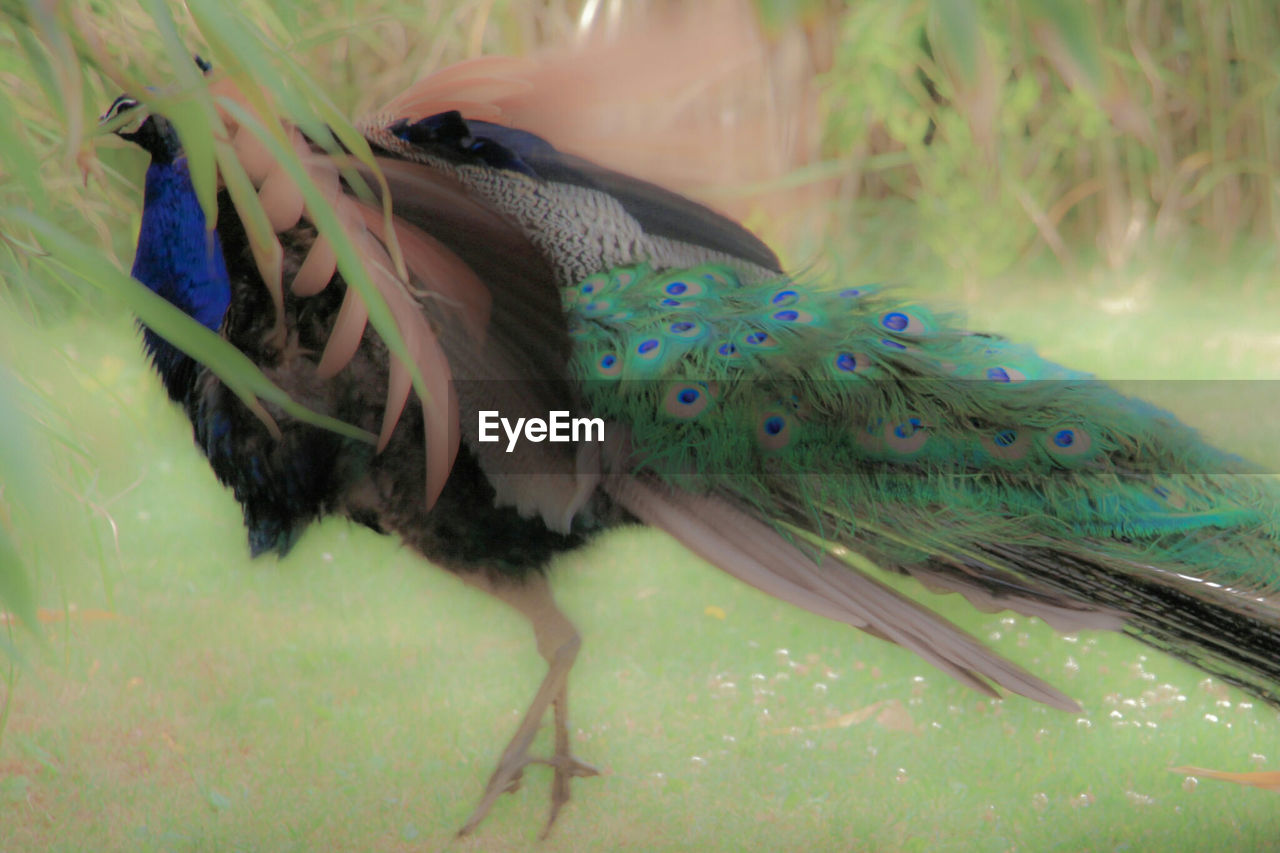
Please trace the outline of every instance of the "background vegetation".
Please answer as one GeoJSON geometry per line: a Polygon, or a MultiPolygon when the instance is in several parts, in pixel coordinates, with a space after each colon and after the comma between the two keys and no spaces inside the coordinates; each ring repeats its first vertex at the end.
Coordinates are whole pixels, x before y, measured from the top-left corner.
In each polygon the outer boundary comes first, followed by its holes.
{"type": "MultiPolygon", "coordinates": [[[[541,670],[521,623],[383,540],[335,523],[323,525],[282,563],[249,563],[234,500],[217,485],[142,360],[130,316],[147,308],[125,274],[138,224],[142,155],[94,136],[96,117],[120,91],[154,84],[181,116],[185,140],[212,139],[188,50],[258,79],[280,109],[303,123],[363,115],[405,84],[451,61],[490,52],[530,53],[595,31],[632,27],[676,2],[269,0],[54,4],[0,1],[0,434],[0,603],[12,613],[0,638],[0,849],[437,849],[464,819],[541,670]]],[[[1074,3],[1063,0],[887,0],[871,3],[760,0],[769,120],[745,136],[773,155],[692,190],[736,212],[800,264],[846,279],[902,281],[970,314],[973,324],[1038,344],[1047,356],[1112,378],[1147,380],[1140,389],[1241,453],[1280,465],[1267,411],[1280,360],[1276,262],[1280,9],[1267,1],[1074,3]],[[1255,380],[1214,385],[1207,404],[1188,379],[1255,380]]],[[[1272,793],[1187,780],[1165,768],[1190,763],[1244,771],[1275,762],[1277,715],[1119,637],[1060,638],[1031,620],[973,614],[945,598],[938,605],[1034,670],[1067,687],[1087,709],[1079,717],[973,696],[896,650],[773,603],[718,577],[657,533],[629,529],[558,567],[558,589],[587,639],[574,679],[578,750],[612,772],[580,784],[551,848],[744,849],[1260,848],[1280,836],[1272,793]]],[[[543,814],[547,779],[534,772],[466,846],[489,849],[529,843],[543,814]]],[[[258,377],[226,364],[251,393],[271,394],[258,377]]]]}

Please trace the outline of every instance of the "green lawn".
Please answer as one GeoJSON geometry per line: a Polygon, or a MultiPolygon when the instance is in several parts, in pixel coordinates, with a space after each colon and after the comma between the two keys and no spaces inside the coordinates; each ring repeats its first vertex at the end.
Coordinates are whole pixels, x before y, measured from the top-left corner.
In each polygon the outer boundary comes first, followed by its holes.
{"type": "MultiPolygon", "coordinates": [[[[0,850],[487,850],[532,846],[545,812],[550,774],[536,767],[469,841],[451,842],[543,672],[523,621],[387,540],[337,521],[312,529],[288,559],[249,561],[237,507],[191,444],[189,427],[160,391],[125,320],[83,320],[39,333],[0,319],[0,356],[60,413],[89,456],[79,462],[64,450],[53,466],[60,509],[37,530],[21,530],[39,583],[41,605],[71,618],[46,622],[47,649],[17,636],[27,660],[3,690],[12,707],[0,751],[0,850]]],[[[1179,763],[1240,771],[1280,767],[1278,714],[1137,643],[1109,635],[1061,637],[1031,619],[973,613],[952,598],[932,599],[976,634],[1079,699],[1085,713],[1062,714],[1019,699],[992,702],[956,685],[904,651],[775,602],[719,574],[658,533],[629,527],[556,565],[558,596],[585,636],[572,684],[575,749],[607,772],[580,782],[546,850],[1043,850],[1248,850],[1280,839],[1276,794],[1168,773],[1179,763]]],[[[1171,263],[1144,274],[1085,273],[1034,285],[1007,279],[965,289],[938,283],[936,293],[962,293],[974,323],[1042,344],[1045,355],[1117,378],[1273,379],[1280,374],[1280,305],[1270,257],[1224,270],[1171,263]]],[[[1280,452],[1259,398],[1268,384],[1236,384],[1204,404],[1181,382],[1158,382],[1143,389],[1236,448],[1275,465],[1280,452]]]]}

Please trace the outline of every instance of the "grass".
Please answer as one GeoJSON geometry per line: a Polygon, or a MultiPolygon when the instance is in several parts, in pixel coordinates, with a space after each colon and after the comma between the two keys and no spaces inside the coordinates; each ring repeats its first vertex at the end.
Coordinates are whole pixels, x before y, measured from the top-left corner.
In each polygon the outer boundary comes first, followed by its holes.
{"type": "MultiPolygon", "coordinates": [[[[286,850],[509,849],[532,845],[546,806],[548,773],[532,769],[518,794],[504,798],[473,840],[452,842],[543,670],[522,621],[384,539],[336,521],[320,525],[283,561],[247,559],[237,507],[190,443],[188,427],[148,373],[125,319],[83,318],[38,332],[8,323],[4,353],[16,372],[60,407],[96,464],[73,508],[26,539],[40,541],[39,577],[49,648],[26,645],[30,666],[20,669],[0,758],[0,818],[7,850],[286,850]]],[[[1030,619],[973,613],[948,597],[934,603],[994,646],[1079,698],[1084,714],[1061,714],[1019,699],[991,702],[958,686],[903,651],[791,609],[721,576],[658,533],[629,527],[556,564],[557,593],[586,639],[572,682],[576,751],[607,770],[603,778],[581,781],[547,849],[1247,849],[1265,846],[1280,832],[1273,793],[1207,781],[1197,786],[1166,768],[1186,764],[1244,771],[1276,765],[1277,714],[1138,644],[1111,635],[1061,637],[1030,619]]],[[[968,304],[976,322],[1038,341],[1056,357],[1116,376],[1273,378],[1280,296],[1253,291],[1247,316],[1207,295],[1219,284],[1183,264],[1184,278],[1152,261],[1161,287],[1144,295],[1142,274],[1090,274],[1036,285],[1011,279],[988,282],[968,304]]],[[[1180,407],[1176,384],[1167,403],[1210,430],[1241,431],[1265,451],[1268,430],[1244,411],[1215,414],[1180,407]]],[[[1263,257],[1219,273],[1246,290],[1263,257]]]]}

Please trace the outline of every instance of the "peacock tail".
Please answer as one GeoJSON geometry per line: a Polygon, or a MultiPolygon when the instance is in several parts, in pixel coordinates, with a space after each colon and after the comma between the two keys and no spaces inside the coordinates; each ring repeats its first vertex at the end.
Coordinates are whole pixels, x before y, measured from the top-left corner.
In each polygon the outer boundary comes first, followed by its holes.
{"type": "Polygon", "coordinates": [[[661,271],[643,263],[593,275],[562,292],[576,345],[572,366],[590,411],[626,428],[629,472],[683,492],[720,498],[765,522],[819,559],[826,553],[858,572],[874,566],[912,573],[933,588],[965,592],[979,606],[1019,608],[1054,622],[1119,627],[1273,700],[1280,653],[1273,631],[1262,631],[1264,650],[1239,639],[1257,617],[1274,626],[1277,613],[1265,600],[1279,587],[1276,508],[1280,491],[1245,461],[1213,448],[1169,413],[1036,355],[1032,348],[996,337],[965,332],[954,317],[932,313],[894,288],[871,285],[830,289],[780,275],[755,281],[722,263],[661,271]]]}

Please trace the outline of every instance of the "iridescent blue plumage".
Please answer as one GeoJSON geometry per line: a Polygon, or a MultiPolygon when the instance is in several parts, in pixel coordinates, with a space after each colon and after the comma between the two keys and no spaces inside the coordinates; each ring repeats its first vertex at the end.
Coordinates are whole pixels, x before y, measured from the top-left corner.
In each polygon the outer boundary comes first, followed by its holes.
{"type": "MultiPolygon", "coordinates": [[[[153,161],[146,174],[144,206],[132,276],[215,333],[220,327],[231,300],[231,288],[218,234],[206,227],[206,220],[193,186],[185,157],[157,157],[153,152],[153,161]]],[[[144,339],[171,396],[181,401],[186,390],[182,376],[190,367],[189,358],[148,328],[144,328],[144,339]]]]}

